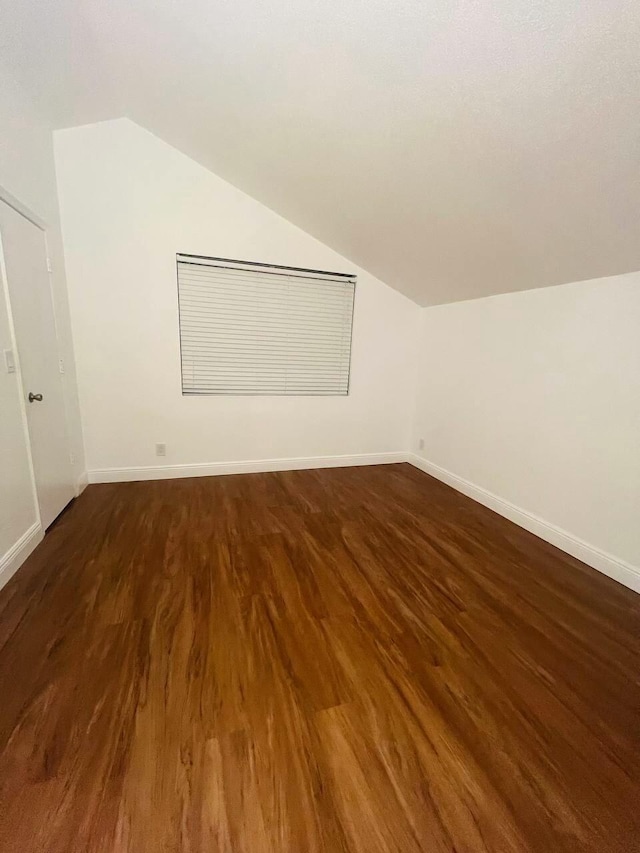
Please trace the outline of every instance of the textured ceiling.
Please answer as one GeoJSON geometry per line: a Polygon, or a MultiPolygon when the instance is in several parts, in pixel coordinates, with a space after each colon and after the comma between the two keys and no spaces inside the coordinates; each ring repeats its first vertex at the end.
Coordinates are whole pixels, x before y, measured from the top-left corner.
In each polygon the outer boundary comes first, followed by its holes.
{"type": "Polygon", "coordinates": [[[640,4],[635,0],[414,0],[277,0],[268,4],[254,0],[10,0],[0,0],[0,68],[34,98],[56,128],[127,115],[421,304],[433,304],[614,274],[640,268],[640,4]]]}

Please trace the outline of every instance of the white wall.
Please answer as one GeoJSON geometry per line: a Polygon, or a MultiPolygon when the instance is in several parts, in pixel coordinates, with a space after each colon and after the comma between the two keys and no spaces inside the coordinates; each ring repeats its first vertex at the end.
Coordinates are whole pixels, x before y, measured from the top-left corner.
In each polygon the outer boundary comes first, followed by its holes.
{"type": "Polygon", "coordinates": [[[543,526],[528,525],[539,534],[564,546],[601,568],[640,590],[640,575],[633,577],[628,571],[640,564],[640,272],[614,277],[424,309],[421,318],[418,395],[413,440],[414,452],[442,470],[430,469],[439,476],[455,475],[463,481],[448,480],[482,501],[488,496],[467,488],[470,484],[490,493],[488,503],[508,515],[511,508],[491,501],[493,496],[569,534],[565,541],[543,526]],[[605,552],[614,562],[631,564],[613,569],[598,552],[605,552]],[[580,540],[595,551],[573,546],[570,539],[580,540]],[[424,438],[425,450],[419,450],[419,439],[424,438]]]}
{"type": "Polygon", "coordinates": [[[387,453],[407,450],[410,426],[409,408],[413,397],[412,355],[419,310],[415,304],[134,123],[123,119],[55,132],[56,161],[87,460],[94,479],[110,478],[108,470],[143,466],[201,464],[285,458],[387,453]],[[181,397],[175,253],[192,253],[358,273],[349,397],[181,397]],[[167,443],[167,459],[155,457],[155,442],[167,443]]]}
{"type": "MultiPolygon", "coordinates": [[[[74,474],[77,479],[83,470],[83,449],[78,405],[59,220],[51,130],[36,119],[25,99],[4,80],[0,91],[0,188],[15,197],[46,223],[48,242],[53,264],[53,282],[54,300],[62,355],[66,365],[65,392],[69,418],[71,448],[75,457],[74,474]]],[[[9,561],[12,551],[36,521],[37,515],[28,459],[27,441],[20,400],[20,391],[17,374],[6,374],[3,359],[0,363],[0,586],[16,565],[15,559],[9,561]]],[[[0,351],[12,347],[5,288],[0,288],[0,351]]]]}

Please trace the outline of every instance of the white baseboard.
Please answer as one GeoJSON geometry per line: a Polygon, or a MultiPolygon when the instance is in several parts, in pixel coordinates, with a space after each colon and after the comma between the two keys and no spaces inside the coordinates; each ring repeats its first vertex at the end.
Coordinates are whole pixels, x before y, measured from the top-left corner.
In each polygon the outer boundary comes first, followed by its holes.
{"type": "Polygon", "coordinates": [[[75,494],[77,498],[84,490],[87,486],[89,481],[87,472],[85,470],[78,478],[76,482],[76,487],[75,494]]]}
{"type": "Polygon", "coordinates": [[[405,462],[407,458],[406,452],[389,452],[383,453],[270,459],[230,462],[99,469],[88,471],[88,483],[104,483],[210,476],[244,473],[252,473],[306,469],[371,465],[405,462]]]}
{"type": "Polygon", "coordinates": [[[0,590],[17,571],[23,563],[43,538],[43,532],[39,522],[35,522],[5,554],[0,559],[0,590]]]}
{"type": "Polygon", "coordinates": [[[508,519],[520,526],[636,592],[640,592],[640,569],[610,554],[599,549],[579,538],[533,514],[528,512],[485,489],[415,454],[409,453],[406,458],[411,464],[508,519]]]}

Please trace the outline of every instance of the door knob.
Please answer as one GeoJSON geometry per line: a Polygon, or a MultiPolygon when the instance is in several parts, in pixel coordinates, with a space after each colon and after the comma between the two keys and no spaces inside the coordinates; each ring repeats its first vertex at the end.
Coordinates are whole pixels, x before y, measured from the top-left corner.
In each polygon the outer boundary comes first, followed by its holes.
{"type": "Polygon", "coordinates": [[[41,393],[35,394],[31,392],[29,392],[28,399],[30,403],[37,401],[39,402],[43,400],[43,396],[41,393]]]}

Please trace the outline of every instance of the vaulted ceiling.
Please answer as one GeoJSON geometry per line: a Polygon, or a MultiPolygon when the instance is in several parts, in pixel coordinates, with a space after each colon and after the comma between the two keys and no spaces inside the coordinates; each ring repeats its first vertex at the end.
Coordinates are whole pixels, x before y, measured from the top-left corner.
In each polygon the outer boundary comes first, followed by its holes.
{"type": "Polygon", "coordinates": [[[55,128],[127,115],[419,303],[427,305],[626,272],[640,268],[640,9],[637,0],[303,0],[0,0],[0,69],[33,98],[55,128]]]}

